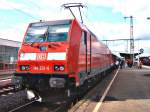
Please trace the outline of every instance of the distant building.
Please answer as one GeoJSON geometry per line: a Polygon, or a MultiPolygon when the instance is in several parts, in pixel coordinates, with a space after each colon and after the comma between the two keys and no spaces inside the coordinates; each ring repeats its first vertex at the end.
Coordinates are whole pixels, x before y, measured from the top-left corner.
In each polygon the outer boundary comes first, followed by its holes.
{"type": "Polygon", "coordinates": [[[9,40],[0,38],[0,72],[4,71],[13,70],[14,70],[16,66],[16,62],[19,48],[21,46],[21,42],[9,40]]]}

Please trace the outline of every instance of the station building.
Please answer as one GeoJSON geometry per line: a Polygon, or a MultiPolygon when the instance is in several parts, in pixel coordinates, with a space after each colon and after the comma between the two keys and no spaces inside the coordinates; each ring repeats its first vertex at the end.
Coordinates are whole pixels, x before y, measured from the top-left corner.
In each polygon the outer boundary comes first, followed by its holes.
{"type": "Polygon", "coordinates": [[[21,42],[9,40],[0,38],[0,71],[1,73],[7,71],[14,71],[16,67],[16,64],[18,52],[20,45],[21,47],[21,42]]]}

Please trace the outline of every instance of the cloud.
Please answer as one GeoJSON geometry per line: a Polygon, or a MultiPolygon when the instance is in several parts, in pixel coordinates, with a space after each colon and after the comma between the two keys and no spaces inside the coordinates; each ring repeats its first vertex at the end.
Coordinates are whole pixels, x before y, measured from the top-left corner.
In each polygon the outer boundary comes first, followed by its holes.
{"type": "Polygon", "coordinates": [[[117,0],[93,0],[95,1],[91,0],[87,0],[87,2],[86,3],[90,5],[100,6],[109,7],[114,7],[112,6],[120,1],[117,0]]]}
{"type": "MultiPolygon", "coordinates": [[[[37,12],[35,13],[42,18],[42,19],[47,20],[55,20],[64,19],[68,19],[73,18],[73,17],[69,11],[70,10],[63,9],[65,8],[61,6],[66,3],[71,3],[69,2],[74,3],[78,3],[83,2],[84,4],[85,0],[71,0],[73,1],[67,0],[56,0],[58,1],[50,0],[43,0],[41,1],[39,0],[39,5],[40,3],[41,9],[37,12]]],[[[79,13],[77,9],[74,10],[73,8],[73,11],[77,17],[79,17],[78,15],[79,13]]],[[[36,12],[32,12],[34,13],[36,12]]]]}
{"type": "Polygon", "coordinates": [[[87,0],[87,2],[89,5],[98,6],[109,7],[113,8],[113,11],[116,12],[120,12],[124,15],[128,16],[131,15],[135,15],[144,14],[143,12],[150,14],[149,12],[150,6],[149,8],[150,1],[148,0],[138,0],[140,1],[134,0],[93,0],[95,1],[91,0],[87,0]]]}
{"type": "Polygon", "coordinates": [[[132,0],[123,0],[123,1],[119,3],[119,2],[115,5],[113,6],[114,10],[122,13],[122,14],[127,16],[132,15],[138,16],[141,15],[145,15],[150,8],[149,7],[150,1],[148,0],[141,0],[143,1],[139,0],[140,1],[132,0]],[[142,12],[146,12],[144,13],[142,12]]]}
{"type": "Polygon", "coordinates": [[[22,9],[23,4],[22,6],[22,4],[18,4],[10,1],[4,0],[0,0],[0,9],[10,10],[14,9],[14,7],[18,9],[22,9]]]}
{"type": "Polygon", "coordinates": [[[20,24],[16,24],[15,26],[5,29],[2,30],[1,28],[0,34],[0,38],[2,38],[10,40],[20,41],[21,42],[23,40],[24,34],[27,28],[28,24],[29,23],[24,23],[20,24]]]}
{"type": "MultiPolygon", "coordinates": [[[[0,9],[10,10],[14,10],[14,8],[21,11],[27,15],[36,17],[38,19],[32,19],[26,23],[20,23],[15,26],[11,28],[4,29],[0,31],[1,33],[0,38],[5,38],[12,39],[11,37],[15,37],[13,39],[13,40],[17,40],[22,41],[22,39],[26,29],[29,22],[33,22],[41,19],[46,20],[56,20],[61,19],[72,18],[72,15],[66,10],[60,7],[62,4],[70,2],[71,1],[69,0],[29,0],[30,4],[30,5],[18,3],[19,2],[15,2],[8,0],[0,0],[0,9]],[[8,34],[12,36],[10,37],[11,36],[6,35],[8,34]]],[[[85,4],[90,7],[97,7],[101,10],[102,7],[107,7],[111,8],[113,13],[120,13],[124,16],[128,16],[132,15],[134,18],[134,38],[148,39],[149,38],[150,26],[150,21],[146,21],[146,17],[150,16],[150,6],[149,8],[150,1],[148,0],[138,0],[140,1],[134,0],[84,0],[72,0],[71,2],[81,2],[85,4]]],[[[96,21],[94,20],[90,22],[86,20],[85,23],[88,27],[90,29],[98,36],[100,40],[109,39],[118,39],[122,38],[125,39],[130,38],[130,36],[129,19],[125,22],[120,23],[116,23],[106,22],[99,20],[96,21]]],[[[147,44],[143,42],[143,47],[147,48],[148,46],[144,45],[147,44]]],[[[73,11],[77,14],[78,19],[79,17],[77,13],[77,9],[73,11]]],[[[127,48],[123,46],[121,47],[120,45],[120,48],[124,49],[127,48]]],[[[89,13],[91,12],[86,12],[89,13]]]]}
{"type": "Polygon", "coordinates": [[[98,37],[103,38],[99,40],[108,39],[112,39],[110,40],[114,39],[118,39],[122,38],[127,39],[129,38],[129,26],[127,24],[123,23],[116,23],[102,22],[98,22],[88,23],[87,21],[87,25],[98,37]]]}
{"type": "Polygon", "coordinates": [[[137,38],[137,39],[144,40],[150,40],[150,33],[148,33],[143,35],[142,35],[137,38]]]}

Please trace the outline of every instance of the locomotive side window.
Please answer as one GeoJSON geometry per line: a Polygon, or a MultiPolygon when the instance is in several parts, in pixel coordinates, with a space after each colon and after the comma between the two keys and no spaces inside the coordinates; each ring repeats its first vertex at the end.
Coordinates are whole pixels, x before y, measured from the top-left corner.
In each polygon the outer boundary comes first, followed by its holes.
{"type": "Polygon", "coordinates": [[[33,26],[29,27],[29,28],[25,37],[25,40],[24,41],[28,43],[29,42],[53,42],[66,41],[67,39],[70,26],[70,24],[59,24],[55,25],[51,25],[37,26],[33,26]]]}
{"type": "Polygon", "coordinates": [[[83,32],[82,33],[81,41],[83,45],[86,45],[87,43],[87,33],[85,31],[83,32]]]}
{"type": "Polygon", "coordinates": [[[84,43],[86,46],[87,42],[87,32],[84,31],[84,43]]]}
{"type": "Polygon", "coordinates": [[[83,46],[84,44],[84,33],[82,31],[81,42],[83,46]]]}

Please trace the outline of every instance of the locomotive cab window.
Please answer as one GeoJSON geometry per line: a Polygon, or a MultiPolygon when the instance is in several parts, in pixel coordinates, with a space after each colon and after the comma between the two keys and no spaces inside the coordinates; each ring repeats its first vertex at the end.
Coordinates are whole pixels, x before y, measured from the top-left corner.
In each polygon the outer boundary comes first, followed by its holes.
{"type": "Polygon", "coordinates": [[[30,43],[31,42],[56,42],[63,41],[67,41],[69,29],[70,28],[70,24],[55,24],[57,25],[52,25],[36,26],[36,25],[29,27],[29,28],[26,34],[24,42],[30,43]]]}
{"type": "Polygon", "coordinates": [[[49,26],[48,33],[47,41],[50,42],[64,41],[66,41],[68,36],[69,29],[69,25],[56,25],[52,26],[49,26]]]}

